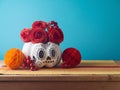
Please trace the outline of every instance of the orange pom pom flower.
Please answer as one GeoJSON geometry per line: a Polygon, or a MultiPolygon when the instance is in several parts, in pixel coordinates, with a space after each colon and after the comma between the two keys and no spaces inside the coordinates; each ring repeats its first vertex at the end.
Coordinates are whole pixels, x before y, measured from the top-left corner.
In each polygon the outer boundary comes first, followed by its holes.
{"type": "Polygon", "coordinates": [[[8,67],[12,69],[17,69],[22,65],[23,61],[25,58],[25,56],[22,52],[22,51],[16,48],[11,48],[13,49],[8,50],[5,55],[4,57],[4,61],[7,66],[8,67]]]}

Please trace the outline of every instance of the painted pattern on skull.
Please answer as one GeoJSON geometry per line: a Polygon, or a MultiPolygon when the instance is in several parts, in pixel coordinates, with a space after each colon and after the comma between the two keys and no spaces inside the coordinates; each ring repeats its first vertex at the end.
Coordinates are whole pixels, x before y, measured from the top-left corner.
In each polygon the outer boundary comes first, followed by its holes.
{"type": "MultiPolygon", "coordinates": [[[[60,47],[56,44],[51,42],[49,42],[45,44],[41,43],[38,43],[34,44],[30,47],[28,47],[30,48],[25,50],[29,50],[29,55],[31,58],[31,59],[35,61],[35,65],[38,67],[45,67],[43,66],[48,67],[52,67],[56,66],[59,62],[61,58],[61,51],[60,47]]],[[[24,49],[23,51],[25,51],[24,49]]]]}

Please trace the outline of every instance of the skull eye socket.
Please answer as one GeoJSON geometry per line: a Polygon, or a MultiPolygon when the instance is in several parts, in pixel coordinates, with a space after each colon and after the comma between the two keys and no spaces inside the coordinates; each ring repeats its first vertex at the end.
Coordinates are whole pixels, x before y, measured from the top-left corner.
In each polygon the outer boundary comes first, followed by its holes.
{"type": "Polygon", "coordinates": [[[39,56],[41,58],[45,57],[44,56],[44,52],[41,50],[40,49],[39,56]]]}
{"type": "Polygon", "coordinates": [[[56,57],[56,53],[55,49],[51,48],[53,49],[50,49],[50,56],[54,58],[56,57]]]}
{"type": "Polygon", "coordinates": [[[54,51],[56,50],[51,50],[51,53],[52,57],[55,57],[56,52],[54,51]]]}

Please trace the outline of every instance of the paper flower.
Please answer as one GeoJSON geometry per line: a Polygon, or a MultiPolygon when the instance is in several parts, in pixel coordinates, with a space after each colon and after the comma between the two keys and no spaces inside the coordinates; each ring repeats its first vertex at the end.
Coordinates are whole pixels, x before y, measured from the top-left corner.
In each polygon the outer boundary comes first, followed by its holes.
{"type": "Polygon", "coordinates": [[[31,28],[25,28],[21,31],[20,35],[21,39],[25,42],[30,42],[30,38],[31,32],[32,31],[31,28]]]}
{"type": "Polygon", "coordinates": [[[69,67],[76,67],[81,61],[81,55],[79,51],[77,49],[73,48],[68,48],[65,50],[64,51],[62,55],[62,58],[63,62],[62,67],[66,67],[64,68],[69,67]]]}
{"type": "Polygon", "coordinates": [[[7,66],[8,67],[12,69],[16,69],[20,67],[22,65],[23,61],[25,58],[25,57],[21,50],[20,50],[16,48],[11,48],[13,49],[8,50],[5,55],[4,57],[4,61],[7,66]]]}
{"type": "Polygon", "coordinates": [[[64,38],[63,33],[61,30],[62,29],[51,29],[53,30],[49,30],[48,33],[49,37],[49,41],[55,43],[61,43],[62,42],[64,38]]]}
{"type": "Polygon", "coordinates": [[[35,21],[32,25],[32,29],[40,28],[45,29],[47,27],[47,23],[43,21],[35,21]]]}
{"type": "Polygon", "coordinates": [[[48,38],[47,36],[47,32],[44,30],[40,28],[35,28],[37,29],[32,30],[30,37],[32,43],[46,43],[48,38]]]}

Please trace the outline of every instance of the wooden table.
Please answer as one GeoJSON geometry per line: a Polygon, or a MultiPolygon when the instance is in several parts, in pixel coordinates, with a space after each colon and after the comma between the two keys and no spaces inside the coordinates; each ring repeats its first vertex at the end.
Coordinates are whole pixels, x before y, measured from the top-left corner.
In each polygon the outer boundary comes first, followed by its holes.
{"type": "Polygon", "coordinates": [[[75,68],[70,68],[66,69],[60,68],[43,68],[37,71],[23,70],[11,70],[5,67],[3,67],[3,61],[0,62],[0,90],[66,90],[64,89],[69,90],[120,90],[120,68],[119,61],[107,60],[83,60],[79,66],[75,68]]]}

